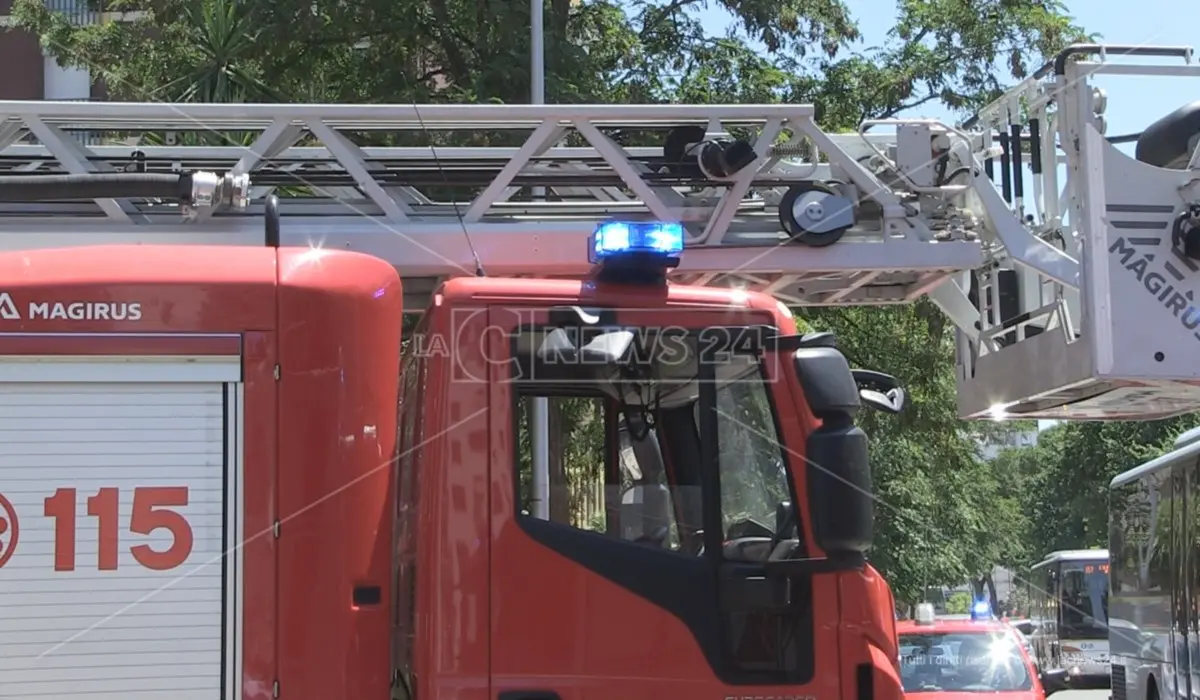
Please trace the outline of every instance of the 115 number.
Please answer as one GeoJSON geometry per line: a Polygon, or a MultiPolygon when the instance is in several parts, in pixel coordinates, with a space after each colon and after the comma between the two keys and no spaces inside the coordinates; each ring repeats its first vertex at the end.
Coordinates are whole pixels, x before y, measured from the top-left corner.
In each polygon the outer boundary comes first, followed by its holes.
{"type": "MultiPolygon", "coordinates": [[[[188,502],[188,488],[184,486],[169,487],[138,487],[134,489],[133,505],[128,530],[134,534],[148,535],[159,529],[168,529],[174,538],[171,546],[164,551],[156,551],[146,544],[130,547],[130,553],[142,567],[159,571],[173,569],[185,561],[193,549],[193,530],[184,515],[170,508],[186,506],[188,502]]],[[[77,491],[73,488],[61,488],[44,500],[44,515],[55,520],[55,571],[74,571],[76,564],[77,491]]],[[[99,537],[97,566],[101,570],[117,570],[119,555],[119,488],[105,487],[87,499],[87,514],[96,518],[99,537]]]]}

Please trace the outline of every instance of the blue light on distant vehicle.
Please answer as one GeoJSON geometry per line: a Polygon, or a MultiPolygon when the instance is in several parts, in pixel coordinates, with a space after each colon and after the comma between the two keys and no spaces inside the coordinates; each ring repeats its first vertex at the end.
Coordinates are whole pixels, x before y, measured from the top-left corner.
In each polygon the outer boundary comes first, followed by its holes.
{"type": "Polygon", "coordinates": [[[595,264],[608,259],[633,256],[659,256],[666,262],[678,259],[684,247],[684,232],[682,224],[661,222],[607,222],[600,225],[593,234],[589,254],[589,262],[595,264]]]}
{"type": "Polygon", "coordinates": [[[991,614],[990,604],[985,600],[981,600],[973,603],[971,610],[971,620],[986,620],[991,619],[992,615],[991,614]]]}

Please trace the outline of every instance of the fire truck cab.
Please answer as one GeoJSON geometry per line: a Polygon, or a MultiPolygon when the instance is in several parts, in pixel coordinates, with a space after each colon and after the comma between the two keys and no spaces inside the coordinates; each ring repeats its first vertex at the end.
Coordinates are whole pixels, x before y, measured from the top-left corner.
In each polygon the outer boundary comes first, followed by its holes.
{"type": "MultiPolygon", "coordinates": [[[[408,355],[400,405],[397,665],[401,697],[432,697],[442,693],[516,700],[573,700],[610,694],[647,699],[670,693],[729,696],[899,697],[889,591],[863,558],[871,542],[873,505],[865,436],[852,422],[861,402],[858,381],[827,335],[799,336],[791,314],[766,295],[667,285],[652,254],[626,269],[604,242],[643,238],[682,250],[682,230],[651,224],[613,224],[598,231],[601,274],[586,280],[451,280],[436,294],[417,336],[448,341],[453,353],[438,352],[436,344],[408,355]],[[569,439],[559,441],[546,516],[538,514],[533,471],[532,418],[539,398],[577,424],[569,439]]],[[[866,399],[880,401],[891,386],[866,390],[866,399]]]]}

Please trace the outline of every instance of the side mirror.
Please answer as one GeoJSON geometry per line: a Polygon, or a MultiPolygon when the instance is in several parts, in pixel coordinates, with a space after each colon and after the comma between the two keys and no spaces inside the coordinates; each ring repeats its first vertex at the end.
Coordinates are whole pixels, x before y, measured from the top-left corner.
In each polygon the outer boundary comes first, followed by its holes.
{"type": "Polygon", "coordinates": [[[812,519],[814,539],[824,551],[841,554],[865,554],[870,548],[873,537],[874,502],[866,433],[854,425],[853,416],[863,403],[857,382],[844,355],[833,347],[806,347],[794,352],[794,364],[811,411],[822,420],[822,426],[807,437],[806,456],[808,481],[807,504],[812,519]]]}
{"type": "Polygon", "coordinates": [[[904,390],[900,388],[896,379],[889,375],[879,372],[868,370],[856,369],[851,371],[858,389],[862,402],[878,410],[893,414],[899,413],[903,408],[906,398],[904,390]]]}
{"type": "Polygon", "coordinates": [[[1048,696],[1053,693],[1070,689],[1071,683],[1070,677],[1066,669],[1053,669],[1040,672],[1040,678],[1045,694],[1048,696]]]}

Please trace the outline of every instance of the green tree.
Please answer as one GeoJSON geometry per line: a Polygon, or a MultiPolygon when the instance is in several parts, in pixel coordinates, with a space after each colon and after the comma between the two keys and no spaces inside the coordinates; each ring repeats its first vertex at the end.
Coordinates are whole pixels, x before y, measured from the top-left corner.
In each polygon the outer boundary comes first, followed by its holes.
{"type": "Polygon", "coordinates": [[[972,598],[970,594],[961,590],[950,595],[946,602],[945,610],[947,614],[965,614],[969,612],[972,604],[972,598]]]}
{"type": "MultiPolygon", "coordinates": [[[[709,3],[701,0],[634,0],[630,2],[551,0],[546,3],[547,97],[556,102],[605,101],[809,101],[817,104],[828,127],[849,128],[865,117],[885,117],[935,99],[964,109],[991,97],[1009,77],[1025,77],[1029,68],[1082,34],[1055,1],[1035,0],[903,0],[894,29],[880,46],[850,51],[851,43],[861,38],[848,4],[837,0],[717,0],[734,18],[724,34],[707,33],[699,17],[709,3]]],[[[141,6],[148,12],[139,22],[76,26],[38,0],[16,0],[13,11],[18,28],[34,31],[60,62],[90,67],[119,98],[200,101],[207,99],[372,102],[479,101],[526,102],[529,96],[528,3],[464,0],[367,0],[353,4],[326,0],[166,0],[140,4],[131,0],[93,0],[108,11],[141,6]]]]}
{"type": "Polygon", "coordinates": [[[814,311],[805,319],[812,327],[835,332],[844,351],[856,365],[891,371],[906,389],[910,406],[898,416],[864,412],[860,419],[871,438],[871,454],[877,498],[877,537],[871,561],[889,578],[899,602],[919,603],[927,586],[967,582],[988,587],[995,565],[1010,566],[1024,557],[1024,536],[1028,524],[1016,497],[1017,487],[1000,465],[984,462],[980,452],[981,441],[1027,425],[1007,426],[959,421],[957,414],[952,333],[944,316],[928,301],[905,306],[814,311]]]}
{"type": "Polygon", "coordinates": [[[1037,446],[1023,449],[1016,457],[1029,482],[1021,505],[1030,518],[1029,546],[1034,557],[1060,549],[1106,547],[1108,540],[1108,487],[1113,477],[1170,450],[1171,444],[1180,433],[1198,424],[1195,414],[1177,418],[1149,422],[1064,423],[1044,432],[1037,446]]]}

